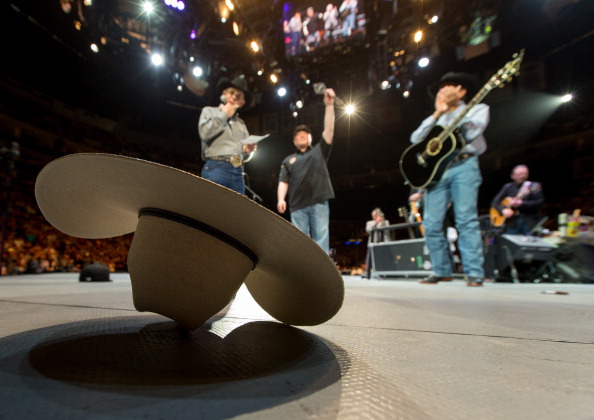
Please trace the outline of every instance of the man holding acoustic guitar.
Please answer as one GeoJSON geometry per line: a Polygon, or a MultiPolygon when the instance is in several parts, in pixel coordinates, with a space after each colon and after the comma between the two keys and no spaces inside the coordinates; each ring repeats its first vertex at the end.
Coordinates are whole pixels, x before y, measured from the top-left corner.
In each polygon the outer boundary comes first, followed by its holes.
{"type": "Polygon", "coordinates": [[[505,223],[505,233],[524,235],[528,234],[538,222],[540,217],[540,207],[544,202],[544,197],[541,184],[537,182],[532,182],[528,180],[529,174],[529,168],[525,165],[517,165],[512,171],[511,176],[512,182],[506,183],[499,192],[492,200],[490,214],[491,224],[496,227],[500,227],[505,223]]]}
{"type": "MultiPolygon", "coordinates": [[[[458,238],[458,247],[462,260],[463,272],[467,275],[467,286],[482,286],[484,277],[483,263],[484,259],[477,204],[479,187],[483,181],[479,167],[478,156],[486,151],[486,142],[483,133],[489,123],[490,115],[488,104],[473,103],[470,111],[464,100],[478,91],[479,83],[474,76],[464,73],[447,73],[438,83],[433,114],[426,118],[410,137],[413,144],[421,142],[428,137],[433,129],[440,127],[448,127],[455,121],[456,129],[451,135],[464,136],[459,142],[464,147],[455,156],[439,180],[428,188],[425,194],[424,225],[426,242],[433,266],[434,275],[420,281],[424,284],[434,284],[452,279],[452,267],[447,240],[443,232],[444,221],[449,205],[453,207],[458,238]],[[456,120],[462,116],[461,121],[456,120]]],[[[433,152],[429,146],[427,156],[418,156],[417,160],[427,161],[433,152]]]]}

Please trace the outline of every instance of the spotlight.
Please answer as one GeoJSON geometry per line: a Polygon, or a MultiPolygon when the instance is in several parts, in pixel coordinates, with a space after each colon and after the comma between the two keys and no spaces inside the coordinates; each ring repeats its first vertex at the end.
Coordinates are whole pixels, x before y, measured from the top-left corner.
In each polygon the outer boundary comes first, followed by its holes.
{"type": "Polygon", "coordinates": [[[234,34],[237,36],[239,36],[240,28],[239,30],[239,25],[234,21],[232,25],[234,34]]]}
{"type": "Polygon", "coordinates": [[[250,44],[250,48],[251,48],[253,52],[257,53],[259,50],[260,49],[258,43],[256,41],[252,41],[250,44]]]}
{"type": "Polygon", "coordinates": [[[303,106],[303,101],[299,100],[295,102],[297,103],[295,104],[298,109],[301,109],[303,106]]]}
{"type": "Polygon", "coordinates": [[[151,61],[155,66],[159,66],[163,65],[164,61],[164,59],[162,55],[158,53],[153,53],[151,56],[151,61]]]}
{"type": "Polygon", "coordinates": [[[152,2],[150,1],[145,1],[144,3],[143,1],[142,7],[143,11],[147,14],[152,14],[154,11],[154,6],[152,2]]]}
{"type": "Polygon", "coordinates": [[[298,116],[298,112],[296,111],[294,111],[293,114],[292,114],[294,118],[297,118],[298,116]]]}
{"type": "Polygon", "coordinates": [[[435,15],[429,19],[429,23],[432,24],[433,24],[437,23],[438,19],[439,19],[437,15],[435,15]]]}
{"type": "Polygon", "coordinates": [[[573,95],[571,94],[566,94],[561,97],[561,102],[564,103],[570,102],[573,98],[573,95]]]}
{"type": "Polygon", "coordinates": [[[178,85],[177,87],[177,91],[180,92],[184,89],[183,88],[182,85],[178,85]]]}
{"type": "Polygon", "coordinates": [[[90,48],[94,53],[98,53],[99,49],[97,44],[96,43],[92,43],[90,46],[90,48]]]}
{"type": "Polygon", "coordinates": [[[422,40],[423,36],[423,32],[420,30],[419,30],[415,32],[414,37],[414,41],[418,43],[422,40]]]}
{"type": "Polygon", "coordinates": [[[280,87],[277,91],[277,93],[279,97],[283,97],[285,96],[287,92],[285,88],[284,87],[280,87]]]}
{"type": "Polygon", "coordinates": [[[270,79],[273,84],[276,84],[278,81],[278,77],[274,73],[270,75],[270,79]]]}
{"type": "Polygon", "coordinates": [[[258,76],[262,76],[264,72],[264,71],[260,69],[261,70],[258,70],[257,74],[258,76]]]}
{"type": "Polygon", "coordinates": [[[419,59],[418,64],[419,67],[424,68],[428,66],[430,61],[429,58],[425,57],[423,57],[419,59]]]}
{"type": "Polygon", "coordinates": [[[355,111],[355,106],[351,104],[347,104],[345,108],[345,113],[348,115],[352,115],[355,111]]]}
{"type": "Polygon", "coordinates": [[[201,77],[203,75],[203,71],[201,67],[199,66],[195,66],[192,71],[192,74],[196,77],[201,77]]]}
{"type": "Polygon", "coordinates": [[[389,89],[391,86],[389,82],[390,81],[385,80],[381,82],[380,87],[383,90],[389,89]]]}
{"type": "Polygon", "coordinates": [[[406,90],[407,91],[404,91],[402,95],[403,95],[404,98],[406,98],[410,97],[410,91],[406,90]]]}

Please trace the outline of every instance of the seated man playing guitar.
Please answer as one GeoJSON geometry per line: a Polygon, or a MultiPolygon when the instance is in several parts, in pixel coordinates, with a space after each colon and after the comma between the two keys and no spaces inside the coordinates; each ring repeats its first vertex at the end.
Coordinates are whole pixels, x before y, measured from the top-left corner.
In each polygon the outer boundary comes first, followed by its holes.
{"type": "Polygon", "coordinates": [[[528,180],[529,170],[526,165],[518,165],[513,170],[511,174],[512,182],[506,183],[492,201],[490,215],[492,225],[496,227],[506,224],[505,233],[527,235],[538,222],[540,217],[540,207],[544,202],[544,197],[541,184],[536,182],[532,182],[528,180]]]}
{"type": "Polygon", "coordinates": [[[425,194],[424,225],[426,242],[430,255],[435,275],[419,282],[426,284],[435,284],[441,281],[448,281],[452,279],[452,268],[448,244],[442,230],[449,205],[453,207],[456,228],[458,232],[458,248],[461,255],[463,270],[468,279],[467,286],[482,286],[484,275],[483,263],[484,259],[477,205],[479,188],[482,178],[479,167],[478,156],[486,150],[486,143],[483,133],[490,119],[489,108],[486,104],[475,103],[470,111],[463,100],[478,90],[479,84],[474,76],[464,73],[448,73],[440,80],[434,106],[436,110],[411,134],[411,143],[417,143],[423,141],[435,126],[447,127],[461,115],[466,113],[456,125],[464,139],[462,149],[445,171],[438,182],[430,186],[425,194]]]}

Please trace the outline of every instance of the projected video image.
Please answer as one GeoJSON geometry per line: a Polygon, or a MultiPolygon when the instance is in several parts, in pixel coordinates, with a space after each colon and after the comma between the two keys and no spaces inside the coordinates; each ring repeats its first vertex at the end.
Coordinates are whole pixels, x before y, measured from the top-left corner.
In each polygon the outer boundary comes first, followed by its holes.
{"type": "Polygon", "coordinates": [[[333,2],[314,0],[296,0],[283,3],[283,25],[285,48],[285,53],[289,57],[312,52],[320,48],[350,39],[357,36],[363,36],[365,32],[365,14],[363,8],[363,0],[338,0],[333,2]]]}

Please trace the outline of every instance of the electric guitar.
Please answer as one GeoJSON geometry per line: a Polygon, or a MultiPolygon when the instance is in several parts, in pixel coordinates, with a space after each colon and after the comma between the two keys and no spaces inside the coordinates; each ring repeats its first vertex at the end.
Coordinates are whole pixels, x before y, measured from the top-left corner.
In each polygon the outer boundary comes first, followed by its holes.
{"type": "Polygon", "coordinates": [[[524,53],[523,48],[520,53],[514,54],[514,59],[505,64],[502,68],[498,70],[471,100],[464,109],[448,127],[436,125],[423,140],[408,147],[403,153],[399,162],[400,170],[405,180],[405,184],[421,189],[433,186],[440,180],[444,173],[465,146],[466,142],[460,132],[458,126],[462,120],[475,105],[481,102],[490,91],[497,87],[503,87],[511,78],[519,73],[519,69],[524,53]]]}
{"type": "MultiPolygon", "coordinates": [[[[515,199],[523,199],[532,192],[536,192],[540,190],[541,184],[536,182],[532,182],[526,181],[522,186],[516,195],[515,199]]],[[[496,207],[491,207],[489,213],[491,225],[495,227],[499,227],[503,225],[508,218],[501,213],[496,207]]],[[[510,197],[505,197],[499,204],[504,208],[511,208],[514,200],[514,198],[510,197]]],[[[514,216],[519,212],[515,211],[514,216]]]]}

